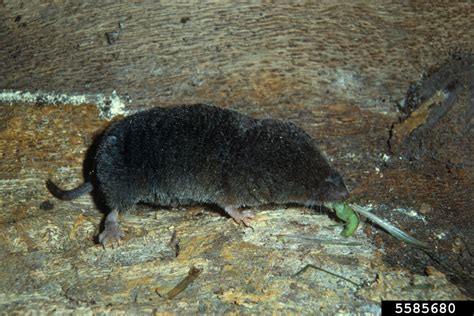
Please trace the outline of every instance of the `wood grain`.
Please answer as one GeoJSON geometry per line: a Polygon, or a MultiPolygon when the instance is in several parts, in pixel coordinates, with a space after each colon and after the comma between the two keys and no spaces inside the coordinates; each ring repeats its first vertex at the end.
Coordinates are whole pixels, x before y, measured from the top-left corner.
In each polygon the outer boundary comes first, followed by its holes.
{"type": "Polygon", "coordinates": [[[180,4],[161,2],[130,3],[98,2],[88,0],[78,3],[73,1],[31,2],[3,1],[0,5],[0,88],[57,91],[64,93],[111,93],[114,89],[122,96],[131,97],[133,107],[209,101],[222,106],[283,106],[294,103],[310,106],[338,102],[393,111],[393,103],[403,97],[409,83],[417,80],[424,67],[437,63],[455,49],[472,49],[474,34],[472,7],[469,3],[428,2],[379,3],[367,1],[347,4],[328,1],[302,2],[290,4],[239,4],[231,2],[180,4]],[[118,38],[112,45],[107,41],[106,33],[119,32],[118,38]]]}

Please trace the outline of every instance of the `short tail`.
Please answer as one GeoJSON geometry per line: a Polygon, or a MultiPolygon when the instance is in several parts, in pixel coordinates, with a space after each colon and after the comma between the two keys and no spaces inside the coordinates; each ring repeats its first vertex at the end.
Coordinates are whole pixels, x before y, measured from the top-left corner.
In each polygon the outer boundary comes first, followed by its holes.
{"type": "Polygon", "coordinates": [[[60,188],[50,180],[46,181],[46,185],[51,194],[57,198],[63,200],[71,200],[76,198],[87,193],[91,192],[93,189],[92,183],[88,182],[85,182],[78,187],[74,189],[70,190],[63,190],[60,188]]]}

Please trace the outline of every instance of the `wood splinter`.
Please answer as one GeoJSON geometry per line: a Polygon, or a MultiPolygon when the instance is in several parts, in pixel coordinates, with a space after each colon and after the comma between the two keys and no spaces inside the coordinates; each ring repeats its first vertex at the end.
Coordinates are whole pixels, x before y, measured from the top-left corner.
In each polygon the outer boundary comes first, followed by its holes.
{"type": "Polygon", "coordinates": [[[192,266],[189,271],[187,276],[181,281],[172,289],[166,294],[166,295],[168,299],[172,299],[187,288],[199,275],[202,271],[196,268],[197,267],[192,266]]]}

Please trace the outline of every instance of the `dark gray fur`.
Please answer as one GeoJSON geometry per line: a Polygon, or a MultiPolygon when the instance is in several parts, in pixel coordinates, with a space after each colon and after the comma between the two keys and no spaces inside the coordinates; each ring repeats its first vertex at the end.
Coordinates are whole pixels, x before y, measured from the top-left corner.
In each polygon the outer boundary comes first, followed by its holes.
{"type": "MultiPolygon", "coordinates": [[[[115,123],[106,130],[98,144],[95,160],[95,179],[86,181],[94,184],[103,195],[106,203],[111,210],[123,211],[129,209],[139,202],[143,202],[166,206],[182,205],[200,203],[217,205],[226,210],[239,208],[257,206],[272,203],[280,204],[295,203],[304,205],[313,204],[318,201],[338,200],[347,196],[348,192],[341,177],[328,163],[319,151],[313,139],[303,130],[292,123],[273,119],[254,119],[234,111],[206,105],[193,105],[170,108],[155,108],[135,114],[115,123]]],[[[91,184],[69,191],[63,191],[50,182],[47,186],[56,197],[75,197],[93,189],[91,184]]]]}

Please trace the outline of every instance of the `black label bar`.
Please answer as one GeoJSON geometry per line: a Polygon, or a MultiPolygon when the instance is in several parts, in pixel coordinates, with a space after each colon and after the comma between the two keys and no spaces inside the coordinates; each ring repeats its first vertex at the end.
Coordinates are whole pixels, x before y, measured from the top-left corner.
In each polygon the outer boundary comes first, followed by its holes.
{"type": "Polygon", "coordinates": [[[474,301],[382,301],[382,316],[397,315],[453,315],[474,316],[474,301]]]}

